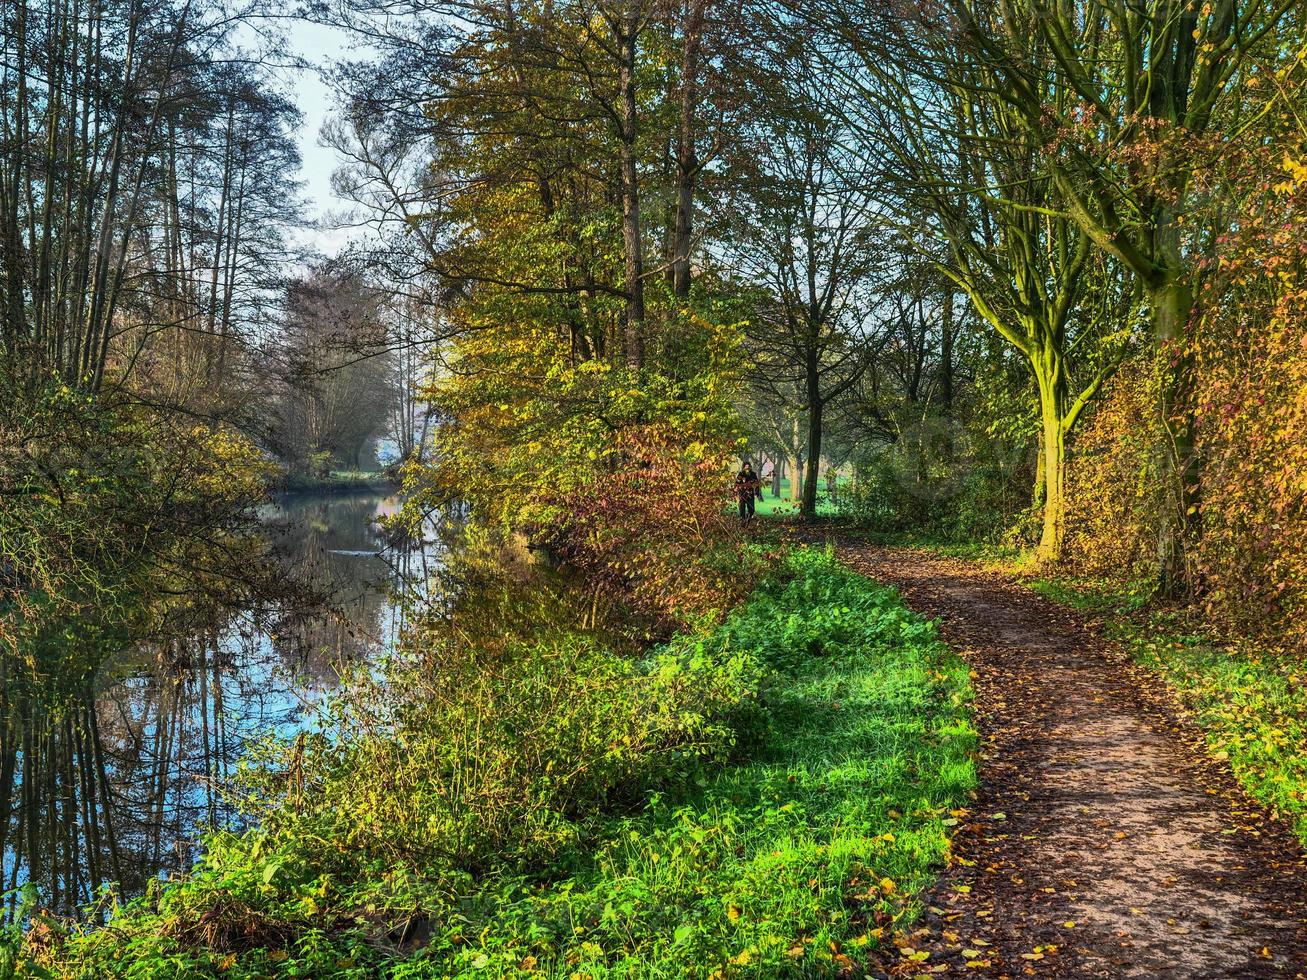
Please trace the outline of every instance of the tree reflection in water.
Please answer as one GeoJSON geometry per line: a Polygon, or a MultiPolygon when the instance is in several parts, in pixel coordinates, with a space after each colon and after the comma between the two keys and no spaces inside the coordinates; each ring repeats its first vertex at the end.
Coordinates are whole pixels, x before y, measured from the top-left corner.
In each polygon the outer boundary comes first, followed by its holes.
{"type": "MultiPolygon", "coordinates": [[[[172,603],[155,635],[141,637],[82,678],[51,677],[51,691],[19,691],[7,682],[0,687],[0,839],[7,917],[16,913],[19,887],[31,883],[43,908],[70,914],[91,901],[107,882],[119,882],[123,894],[139,893],[152,878],[189,867],[197,857],[196,833],[206,826],[230,826],[237,818],[222,788],[246,745],[270,733],[291,734],[313,723],[312,704],[336,683],[342,666],[374,657],[392,646],[403,624],[407,598],[426,586],[440,553],[432,534],[395,541],[373,522],[396,508],[395,500],[373,495],[289,496],[268,509],[264,522],[269,546],[264,561],[249,563],[249,582],[232,583],[236,603],[215,598],[177,603],[160,595],[159,604],[172,603]]],[[[0,657],[0,682],[10,670],[0,657]]]]}

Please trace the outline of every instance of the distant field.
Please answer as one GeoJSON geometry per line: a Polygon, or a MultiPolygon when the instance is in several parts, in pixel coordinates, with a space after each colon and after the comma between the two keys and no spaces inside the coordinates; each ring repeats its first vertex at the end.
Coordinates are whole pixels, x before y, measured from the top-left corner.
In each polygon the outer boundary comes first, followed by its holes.
{"type": "MultiPolygon", "coordinates": [[[[770,480],[765,480],[763,486],[763,499],[756,502],[756,514],[763,516],[789,517],[797,515],[799,510],[798,504],[790,499],[790,480],[781,479],[781,497],[772,496],[772,484],[770,480]]],[[[822,480],[819,488],[817,510],[818,514],[835,514],[835,508],[825,491],[825,480],[822,480]]],[[[846,481],[841,477],[841,485],[846,481]]]]}

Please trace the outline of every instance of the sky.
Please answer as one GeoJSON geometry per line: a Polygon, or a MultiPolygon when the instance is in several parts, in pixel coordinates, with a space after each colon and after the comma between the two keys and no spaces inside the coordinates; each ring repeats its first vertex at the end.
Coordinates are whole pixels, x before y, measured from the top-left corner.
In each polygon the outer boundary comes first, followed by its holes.
{"type": "MultiPolygon", "coordinates": [[[[333,109],[331,92],[318,71],[286,68],[282,72],[294,102],[303,114],[302,124],[296,135],[302,161],[300,176],[308,217],[319,227],[301,232],[297,237],[301,243],[314,247],[328,257],[336,255],[351,234],[349,229],[336,230],[330,227],[333,212],[339,214],[348,204],[332,193],[330,183],[331,174],[336,165],[335,151],[320,145],[320,130],[333,109]]],[[[296,20],[286,30],[290,54],[304,58],[318,68],[325,67],[330,61],[350,54],[349,42],[343,33],[333,28],[296,20]]]]}

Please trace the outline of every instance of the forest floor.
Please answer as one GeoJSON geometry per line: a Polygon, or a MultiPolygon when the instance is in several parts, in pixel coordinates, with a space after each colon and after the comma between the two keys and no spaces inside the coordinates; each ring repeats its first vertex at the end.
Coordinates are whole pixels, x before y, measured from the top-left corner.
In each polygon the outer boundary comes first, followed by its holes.
{"type": "Polygon", "coordinates": [[[1242,792],[1225,764],[1205,755],[1202,734],[1184,720],[1166,686],[1103,637],[1091,621],[974,562],[838,539],[837,552],[848,565],[880,582],[897,586],[912,609],[940,620],[943,636],[971,664],[981,745],[979,796],[952,843],[956,859],[925,898],[928,911],[901,940],[900,956],[872,966],[873,974],[920,975],[1206,978],[1307,976],[1307,864],[1295,835],[1242,792]]]}

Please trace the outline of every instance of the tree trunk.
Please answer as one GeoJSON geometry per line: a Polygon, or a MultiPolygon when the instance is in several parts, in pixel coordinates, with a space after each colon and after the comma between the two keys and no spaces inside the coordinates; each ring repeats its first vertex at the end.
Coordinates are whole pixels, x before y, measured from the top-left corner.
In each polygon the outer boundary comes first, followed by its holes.
{"type": "Polygon", "coordinates": [[[1065,527],[1065,435],[1063,423],[1063,401],[1057,391],[1058,383],[1056,378],[1047,378],[1040,381],[1041,409],[1041,471],[1037,479],[1043,489],[1043,524],[1041,538],[1035,553],[1039,562],[1057,562],[1062,556],[1065,527]]]}
{"type": "Polygon", "coordinates": [[[1035,493],[1035,504],[1043,503],[1043,527],[1036,553],[1037,560],[1050,563],[1061,560],[1065,527],[1065,457],[1066,415],[1068,406],[1066,368],[1060,348],[1055,343],[1042,348],[1036,347],[1030,351],[1030,362],[1035,375],[1040,398],[1041,420],[1041,435],[1035,493]]]}
{"type": "Polygon", "coordinates": [[[951,410],[954,395],[953,388],[954,307],[954,295],[952,285],[948,284],[945,289],[942,312],[941,359],[940,374],[940,402],[947,415],[951,410]]]}
{"type": "Polygon", "coordinates": [[[1157,453],[1163,469],[1160,477],[1167,488],[1168,512],[1162,515],[1158,537],[1159,588],[1164,596],[1178,597],[1187,593],[1192,585],[1186,567],[1186,548],[1196,534],[1200,471],[1194,447],[1194,425],[1189,407],[1188,389],[1192,367],[1189,356],[1184,349],[1186,328],[1193,308],[1193,293],[1189,284],[1176,273],[1150,293],[1154,337],[1160,352],[1173,360],[1163,384],[1159,409],[1167,435],[1157,453]]]}
{"type": "Polygon", "coordinates": [[[822,418],[824,406],[819,399],[810,403],[808,415],[809,419],[806,467],[803,480],[801,514],[806,520],[816,517],[816,498],[819,485],[819,469],[821,458],[822,418]]]}
{"type": "Polygon", "coordinates": [[[791,454],[787,467],[790,477],[790,501],[795,504],[800,503],[802,498],[803,476],[803,455],[801,451],[800,429],[798,419],[796,416],[792,422],[791,443],[791,454]]]}
{"type": "Polygon", "coordinates": [[[680,114],[677,141],[676,203],[672,255],[673,294],[680,299],[688,298],[690,291],[690,254],[693,230],[693,199],[699,164],[695,148],[695,121],[698,98],[698,75],[703,22],[706,0],[692,0],[689,6],[685,28],[681,73],[680,114]]]}
{"type": "Polygon", "coordinates": [[[634,2],[622,19],[618,40],[620,55],[619,82],[621,105],[621,188],[626,289],[625,334],[626,360],[628,367],[639,371],[644,365],[644,329],[645,309],[643,289],[643,265],[637,164],[637,101],[635,72],[641,3],[634,2]]]}

